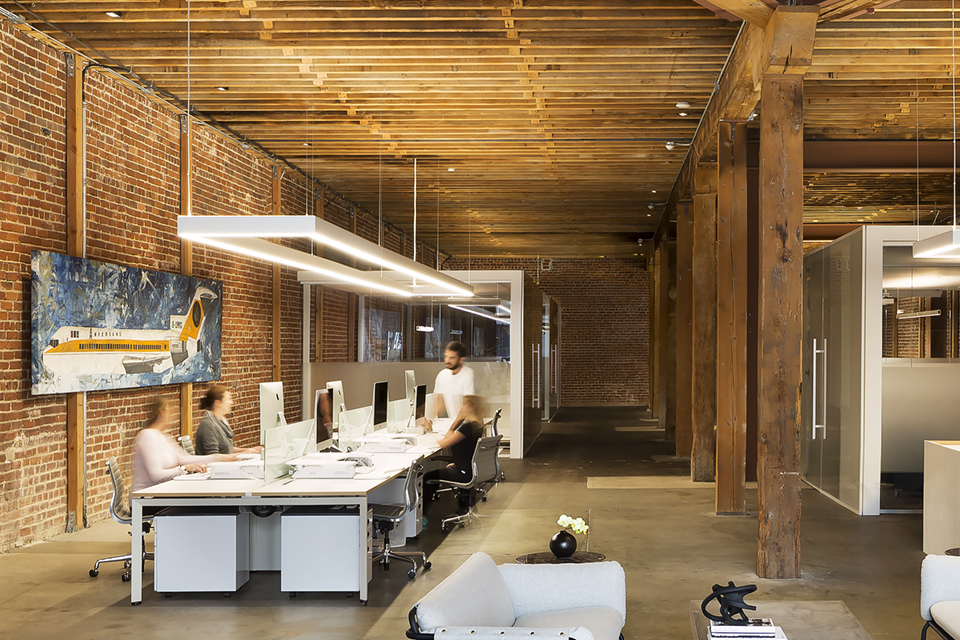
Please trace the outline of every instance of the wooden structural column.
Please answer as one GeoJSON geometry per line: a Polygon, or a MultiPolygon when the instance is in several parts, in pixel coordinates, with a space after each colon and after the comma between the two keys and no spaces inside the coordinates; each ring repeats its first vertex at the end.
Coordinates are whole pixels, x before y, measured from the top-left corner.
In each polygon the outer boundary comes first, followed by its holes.
{"type": "Polygon", "coordinates": [[[677,239],[676,262],[677,266],[676,289],[676,426],[676,456],[691,456],[693,435],[692,416],[692,362],[693,320],[692,291],[693,279],[693,220],[692,203],[679,203],[677,210],[677,239]]]}
{"type": "Polygon", "coordinates": [[[767,25],[765,45],[769,51],[761,85],[760,150],[759,326],[758,427],[759,432],[758,487],[759,537],[758,542],[757,573],[760,578],[800,578],[800,409],[802,316],[803,164],[803,76],[811,61],[819,7],[780,6],[767,25]]]}
{"type": "Polygon", "coordinates": [[[659,257],[657,300],[658,332],[657,337],[659,357],[658,361],[659,405],[659,427],[664,430],[665,441],[677,441],[677,342],[676,338],[677,308],[677,256],[676,243],[670,241],[668,231],[660,242],[657,250],[659,257]]]}
{"type": "Polygon", "coordinates": [[[747,362],[747,156],[747,123],[721,122],[719,126],[719,173],[717,213],[717,423],[716,510],[718,514],[746,514],[747,362]]]}
{"type": "MultiPolygon", "coordinates": [[[[183,113],[180,117],[180,215],[191,215],[192,209],[192,141],[190,116],[183,113]]],[[[192,409],[193,383],[188,382],[180,384],[180,432],[182,436],[193,437],[193,413],[192,409]]],[[[181,275],[192,276],[192,242],[181,239],[181,275]]]]}
{"type": "Polygon", "coordinates": [[[649,405],[652,418],[659,418],[661,410],[659,392],[659,362],[661,357],[659,336],[661,330],[659,308],[660,304],[659,287],[660,282],[659,273],[661,268],[660,259],[660,253],[654,244],[647,253],[647,269],[650,276],[650,284],[648,312],[649,338],[648,371],[649,389],[649,405]]]}
{"type": "MultiPolygon", "coordinates": [[[[67,252],[69,256],[82,257],[84,253],[84,243],[85,227],[83,205],[84,186],[83,163],[83,153],[84,141],[82,69],[73,54],[65,54],[67,70],[66,157],[67,175],[66,211],[67,215],[67,252]]],[[[68,393],[66,397],[66,457],[67,476],[66,481],[67,513],[66,532],[72,532],[84,527],[83,479],[84,475],[84,436],[85,430],[82,393],[68,393]]]]}
{"type": "Polygon", "coordinates": [[[716,164],[702,164],[697,166],[694,180],[693,251],[692,298],[693,307],[692,318],[692,418],[693,436],[691,458],[691,479],[696,482],[709,482],[715,480],[716,466],[717,304],[716,293],[717,169],[716,164]]]}
{"type": "MultiPolygon", "coordinates": [[[[279,263],[273,263],[273,295],[272,318],[272,381],[281,381],[281,268],[279,263]]],[[[274,165],[273,170],[272,195],[272,215],[281,215],[281,183],[282,175],[278,167],[274,165]]]]}

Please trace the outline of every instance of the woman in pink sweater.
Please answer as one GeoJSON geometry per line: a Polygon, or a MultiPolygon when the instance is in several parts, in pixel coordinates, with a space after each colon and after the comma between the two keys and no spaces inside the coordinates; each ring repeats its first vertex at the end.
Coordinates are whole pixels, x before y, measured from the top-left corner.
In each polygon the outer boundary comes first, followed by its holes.
{"type": "Polygon", "coordinates": [[[188,472],[205,472],[207,463],[236,460],[236,454],[218,454],[203,456],[189,455],[163,432],[169,427],[169,400],[162,398],[155,398],[150,402],[145,426],[136,437],[133,459],[133,473],[132,492],[137,491],[146,487],[161,483],[188,472]]]}

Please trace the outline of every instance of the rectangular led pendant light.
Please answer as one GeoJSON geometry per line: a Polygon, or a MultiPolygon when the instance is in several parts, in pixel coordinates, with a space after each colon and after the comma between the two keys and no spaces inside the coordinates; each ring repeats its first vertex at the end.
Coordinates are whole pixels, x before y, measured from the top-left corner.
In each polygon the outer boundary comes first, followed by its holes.
{"type": "Polygon", "coordinates": [[[960,257],[960,229],[955,228],[946,232],[914,243],[912,255],[916,258],[955,257],[960,257]]]}
{"type": "MultiPolygon", "coordinates": [[[[437,271],[379,246],[314,216],[179,216],[178,231],[181,238],[238,252],[318,274],[317,281],[344,282],[354,286],[367,287],[404,296],[442,295],[464,297],[473,297],[473,288],[457,279],[437,271]],[[361,271],[287,247],[263,240],[263,238],[305,238],[310,239],[371,265],[379,266],[386,271],[361,271]]],[[[311,281],[301,276],[301,281],[311,281]]]]}

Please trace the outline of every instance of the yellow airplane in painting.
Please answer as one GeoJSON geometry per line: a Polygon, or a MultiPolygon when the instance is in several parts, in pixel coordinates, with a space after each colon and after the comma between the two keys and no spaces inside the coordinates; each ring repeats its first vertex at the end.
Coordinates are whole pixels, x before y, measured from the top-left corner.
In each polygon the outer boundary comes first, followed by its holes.
{"type": "Polygon", "coordinates": [[[217,297],[208,287],[198,287],[188,313],[182,316],[170,316],[169,330],[116,329],[70,326],[60,328],[54,333],[42,355],[44,365],[54,372],[73,374],[131,374],[161,372],[180,364],[198,353],[203,348],[198,338],[206,316],[206,302],[217,297]]]}

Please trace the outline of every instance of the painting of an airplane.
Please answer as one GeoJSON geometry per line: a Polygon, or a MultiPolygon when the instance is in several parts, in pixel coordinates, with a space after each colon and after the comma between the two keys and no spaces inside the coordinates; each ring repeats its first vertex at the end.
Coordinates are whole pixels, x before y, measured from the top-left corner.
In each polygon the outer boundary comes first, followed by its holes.
{"type": "Polygon", "coordinates": [[[222,283],[36,251],[32,253],[33,303],[33,346],[32,393],[39,394],[215,380],[220,378],[220,336],[222,283]]]}

